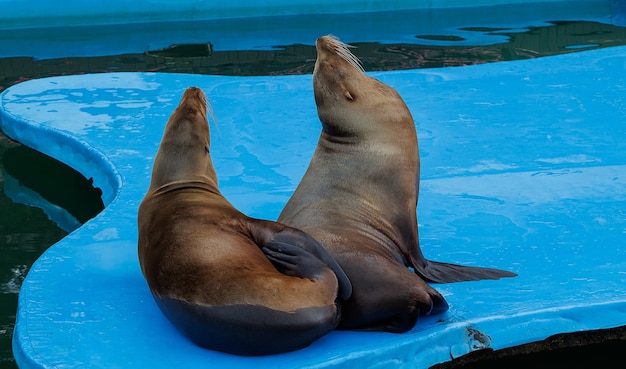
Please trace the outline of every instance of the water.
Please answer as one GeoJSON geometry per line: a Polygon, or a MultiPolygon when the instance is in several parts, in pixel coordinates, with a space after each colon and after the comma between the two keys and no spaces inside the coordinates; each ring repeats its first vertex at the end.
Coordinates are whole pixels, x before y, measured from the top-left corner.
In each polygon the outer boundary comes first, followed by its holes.
{"type": "MultiPolygon", "coordinates": [[[[23,279],[31,265],[43,251],[100,211],[103,206],[98,190],[93,188],[89,181],[64,165],[8,139],[0,133],[0,368],[16,368],[11,351],[11,343],[18,292],[23,279]],[[18,202],[39,203],[42,208],[25,205],[18,202]]],[[[357,47],[354,51],[368,71],[460,66],[483,63],[532,58],[626,44],[626,28],[590,21],[554,21],[542,26],[514,27],[465,27],[446,32],[416,34],[409,43],[352,43],[357,47]],[[476,34],[498,40],[477,46],[467,45],[468,37],[476,34]]],[[[278,75],[312,73],[315,59],[315,50],[312,44],[277,45],[273,48],[242,50],[217,50],[208,42],[149,49],[136,53],[77,57],[70,55],[37,59],[27,55],[0,58],[0,92],[13,84],[30,79],[61,75],[122,71],[148,71],[181,73],[240,75],[278,75]]]]}
{"type": "Polygon", "coordinates": [[[11,341],[19,288],[30,266],[46,248],[58,241],[74,229],[100,212],[104,206],[100,197],[101,191],[92,187],[90,182],[74,170],[49,157],[9,140],[4,136],[0,135],[0,214],[0,368],[15,366],[11,352],[11,341]],[[36,203],[39,207],[29,206],[36,203]]]}

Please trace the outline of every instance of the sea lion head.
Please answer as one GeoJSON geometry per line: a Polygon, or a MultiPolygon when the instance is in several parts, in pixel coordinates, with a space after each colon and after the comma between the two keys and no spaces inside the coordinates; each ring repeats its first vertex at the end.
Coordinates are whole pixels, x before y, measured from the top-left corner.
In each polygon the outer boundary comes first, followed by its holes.
{"type": "Polygon", "coordinates": [[[207,115],[214,116],[210,104],[202,90],[196,87],[188,87],[184,93],[178,106],[174,111],[167,122],[161,142],[154,163],[152,177],[151,188],[156,188],[174,182],[203,182],[213,184],[217,189],[217,177],[211,161],[210,150],[210,134],[207,115]]]}
{"type": "Polygon", "coordinates": [[[319,118],[326,133],[338,137],[357,137],[370,139],[374,138],[397,137],[403,135],[397,130],[406,130],[409,137],[415,140],[414,125],[411,115],[403,100],[393,88],[373,78],[366,75],[357,57],[348,50],[351,46],[342,42],[336,37],[328,35],[319,38],[316,42],[317,56],[313,77],[314,93],[319,118]]]}

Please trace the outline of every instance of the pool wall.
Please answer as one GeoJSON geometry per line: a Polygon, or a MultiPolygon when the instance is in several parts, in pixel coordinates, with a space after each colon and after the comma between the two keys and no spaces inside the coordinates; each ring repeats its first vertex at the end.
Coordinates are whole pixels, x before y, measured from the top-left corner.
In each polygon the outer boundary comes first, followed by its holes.
{"type": "MultiPolygon", "coordinates": [[[[404,0],[375,1],[351,0],[320,1],[310,0],[277,0],[261,2],[254,0],[242,0],[234,2],[195,0],[120,0],[98,1],[70,0],[61,2],[42,0],[0,0],[0,29],[16,29],[21,28],[111,25],[115,24],[181,21],[196,21],[235,18],[276,16],[308,14],[371,12],[391,10],[426,9],[490,6],[508,4],[526,4],[530,6],[536,3],[566,3],[569,1],[557,0],[430,0],[426,1],[404,0]]],[[[619,5],[618,0],[602,1],[587,0],[581,2],[604,3],[607,7],[619,5]]]]}
{"type": "MultiPolygon", "coordinates": [[[[167,22],[139,23],[140,18],[129,19],[127,24],[118,24],[114,28],[102,22],[94,22],[95,25],[9,29],[11,22],[20,23],[24,28],[29,25],[28,19],[18,17],[0,24],[0,57],[32,57],[36,59],[45,59],[118,55],[158,50],[178,44],[209,44],[211,51],[259,50],[274,50],[285,45],[313,45],[315,39],[321,35],[330,33],[340,36],[345,43],[376,42],[387,44],[412,44],[446,46],[465,46],[488,45],[508,42],[507,33],[527,32],[529,27],[549,26],[548,21],[587,21],[624,26],[624,1],[556,1],[532,4],[503,2],[499,5],[490,7],[454,7],[450,8],[420,7],[421,1],[411,9],[343,14],[298,14],[286,17],[222,18],[211,20],[198,18],[193,21],[178,20],[174,17],[167,22]],[[451,35],[458,35],[458,39],[448,41],[439,39],[417,38],[421,35],[451,35]]],[[[64,17],[50,17],[48,21],[63,22],[64,17]]],[[[264,14],[264,7],[259,7],[259,14],[264,14]]],[[[0,12],[0,17],[7,15],[0,12]]]]}

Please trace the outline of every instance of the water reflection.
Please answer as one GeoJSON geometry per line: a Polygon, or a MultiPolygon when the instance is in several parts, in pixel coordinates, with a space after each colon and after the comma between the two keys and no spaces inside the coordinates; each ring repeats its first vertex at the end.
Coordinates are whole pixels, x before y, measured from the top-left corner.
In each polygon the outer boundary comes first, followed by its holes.
{"type": "MultiPolygon", "coordinates": [[[[411,43],[386,43],[352,42],[357,48],[353,50],[363,63],[366,70],[391,70],[459,66],[483,63],[533,58],[626,44],[626,28],[604,23],[585,21],[551,21],[548,26],[508,29],[504,28],[472,27],[450,30],[448,34],[415,34],[411,43]],[[463,45],[458,42],[459,33],[478,33],[485,37],[494,37],[501,41],[483,45],[463,45]],[[428,38],[437,40],[427,44],[428,38]]],[[[0,90],[20,81],[47,76],[118,71],[150,71],[180,73],[231,75],[279,75],[312,73],[316,55],[313,44],[276,45],[273,49],[253,50],[214,50],[211,45],[212,39],[202,43],[179,45],[137,53],[94,57],[70,57],[54,59],[37,59],[30,57],[0,58],[0,90]]]]}
{"type": "MultiPolygon", "coordinates": [[[[7,183],[16,183],[20,187],[10,189],[27,189],[33,198],[29,204],[28,200],[23,201],[28,205],[35,203],[42,204],[41,208],[48,214],[53,213],[46,208],[58,208],[66,211],[68,215],[77,221],[76,225],[80,225],[98,214],[104,208],[101,189],[93,187],[93,180],[84,178],[80,173],[50,157],[37,152],[24,146],[16,146],[5,151],[2,160],[5,178],[5,195],[17,197],[17,192],[7,191],[7,183]],[[7,175],[13,180],[8,181],[7,175]]],[[[63,224],[63,219],[50,218],[59,225],[63,224]]],[[[77,227],[62,227],[66,232],[70,232],[77,227]]]]}

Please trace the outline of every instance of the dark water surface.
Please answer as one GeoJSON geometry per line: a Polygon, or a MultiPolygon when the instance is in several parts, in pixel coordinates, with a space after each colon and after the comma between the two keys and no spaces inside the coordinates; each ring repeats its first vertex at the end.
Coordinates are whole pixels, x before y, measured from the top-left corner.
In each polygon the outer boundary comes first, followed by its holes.
{"type": "MultiPolygon", "coordinates": [[[[58,162],[10,140],[0,132],[0,368],[16,368],[11,349],[11,344],[18,293],[23,279],[32,264],[43,251],[103,209],[99,190],[92,187],[90,182],[71,169],[58,162]],[[19,202],[40,205],[34,207],[19,202]]],[[[447,67],[532,58],[626,44],[626,28],[589,21],[553,21],[547,26],[510,29],[504,28],[472,27],[460,30],[459,34],[433,34],[415,35],[414,43],[393,44],[375,43],[353,43],[357,48],[353,50],[368,71],[447,67]],[[463,42],[466,32],[479,32],[504,37],[509,41],[480,46],[457,46],[453,44],[463,42]],[[433,45],[431,41],[441,41],[444,45],[433,45]]],[[[71,74],[132,71],[234,75],[279,75],[312,73],[316,54],[313,45],[278,45],[270,50],[213,51],[210,39],[204,43],[173,46],[157,50],[146,50],[141,53],[92,57],[66,57],[40,60],[27,55],[14,57],[0,58],[0,92],[14,84],[30,79],[71,74]]],[[[622,331],[621,348],[626,340],[622,331]]]]}

